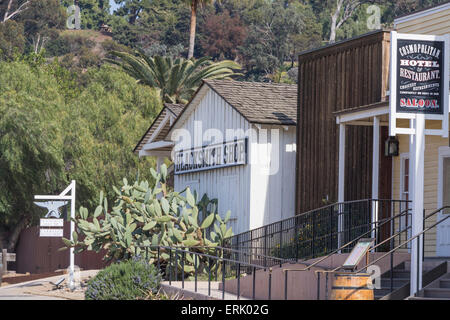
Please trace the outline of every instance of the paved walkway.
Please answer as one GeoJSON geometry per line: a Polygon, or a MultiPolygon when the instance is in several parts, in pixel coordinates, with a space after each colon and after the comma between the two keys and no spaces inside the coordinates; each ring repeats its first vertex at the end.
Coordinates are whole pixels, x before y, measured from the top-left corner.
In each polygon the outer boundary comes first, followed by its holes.
{"type": "MultiPolygon", "coordinates": [[[[49,282],[55,282],[68,275],[61,275],[52,277],[6,286],[0,288],[0,300],[78,300],[83,298],[84,294],[81,292],[77,292],[65,294],[62,290],[57,290],[53,291],[50,289],[54,286],[49,282]]],[[[99,270],[89,270],[87,271],[81,271],[81,279],[85,279],[94,276],[99,270]]]]}

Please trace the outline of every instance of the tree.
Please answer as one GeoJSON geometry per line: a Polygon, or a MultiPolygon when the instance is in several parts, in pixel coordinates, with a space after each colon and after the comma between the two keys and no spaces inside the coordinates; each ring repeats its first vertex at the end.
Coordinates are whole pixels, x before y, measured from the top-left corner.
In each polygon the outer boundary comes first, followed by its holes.
{"type": "Polygon", "coordinates": [[[139,171],[141,178],[153,181],[149,169],[155,165],[155,160],[148,158],[139,159],[131,151],[135,144],[161,109],[161,104],[156,93],[144,86],[137,84],[135,80],[120,70],[107,66],[89,70],[83,75],[84,81],[79,83],[77,75],[66,70],[56,63],[32,67],[22,62],[0,62],[0,153],[0,232],[6,235],[9,250],[13,251],[20,233],[25,227],[37,224],[44,211],[33,204],[33,194],[59,194],[72,179],[77,181],[77,202],[92,208],[97,204],[98,190],[105,190],[110,198],[114,192],[107,189],[110,184],[116,184],[124,176],[134,179],[139,171]]]}
{"type": "Polygon", "coordinates": [[[336,0],[336,6],[333,10],[331,16],[330,32],[330,36],[329,43],[334,43],[336,40],[336,32],[349,18],[353,16],[358,7],[362,4],[362,1],[356,0],[336,0]]]}
{"type": "Polygon", "coordinates": [[[40,53],[48,41],[57,37],[58,35],[58,30],[64,28],[66,20],[66,14],[60,4],[59,0],[32,0],[28,7],[30,9],[23,13],[18,20],[24,24],[25,33],[28,41],[32,46],[33,53],[40,53]]]}
{"type": "Polygon", "coordinates": [[[190,32],[189,48],[188,55],[188,59],[191,59],[194,55],[195,40],[196,34],[196,28],[197,14],[198,8],[204,6],[213,2],[213,0],[184,0],[190,7],[191,11],[190,32]]]}
{"type": "Polygon", "coordinates": [[[18,15],[28,9],[31,0],[22,1],[20,0],[8,0],[5,4],[3,17],[2,24],[18,15]]]}
{"type": "Polygon", "coordinates": [[[11,60],[17,55],[23,54],[25,46],[25,41],[24,34],[23,25],[12,20],[7,21],[7,22],[0,24],[0,60],[11,60]]]}
{"type": "Polygon", "coordinates": [[[234,72],[234,70],[239,70],[240,66],[236,63],[232,61],[226,60],[213,63],[208,56],[197,60],[191,59],[164,57],[160,56],[150,57],[141,52],[136,52],[135,55],[123,52],[119,52],[113,51],[112,54],[121,59],[119,61],[110,59],[108,61],[119,66],[130,75],[136,79],[141,83],[160,90],[160,95],[164,102],[175,103],[186,103],[200,85],[203,79],[227,79],[233,76],[241,75],[234,72]]]}
{"type": "Polygon", "coordinates": [[[151,7],[151,0],[115,0],[116,4],[121,5],[115,12],[116,15],[123,16],[127,18],[129,24],[134,25],[136,22],[140,14],[145,10],[156,10],[151,7]]]}
{"type": "Polygon", "coordinates": [[[267,5],[260,6],[256,9],[252,11],[250,18],[253,22],[248,31],[248,35],[244,43],[239,49],[243,59],[243,63],[247,71],[247,78],[254,80],[260,80],[271,74],[285,63],[289,61],[292,64],[299,52],[317,46],[320,41],[321,35],[320,25],[315,22],[314,14],[309,6],[294,2],[286,6],[284,1],[277,0],[267,5]]]}
{"type": "Polygon", "coordinates": [[[238,53],[238,47],[242,45],[246,36],[246,29],[242,22],[238,16],[231,17],[229,11],[225,11],[217,15],[209,15],[206,19],[202,32],[202,36],[200,39],[201,46],[205,54],[215,59],[225,59],[236,60],[238,53]]]}

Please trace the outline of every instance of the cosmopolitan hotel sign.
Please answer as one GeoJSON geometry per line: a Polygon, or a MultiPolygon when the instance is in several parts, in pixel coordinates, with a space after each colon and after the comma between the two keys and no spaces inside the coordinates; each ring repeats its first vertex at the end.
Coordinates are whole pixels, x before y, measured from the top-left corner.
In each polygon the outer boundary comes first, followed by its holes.
{"type": "Polygon", "coordinates": [[[422,41],[402,39],[398,39],[398,58],[397,99],[397,112],[416,112],[443,115],[443,76],[443,47],[444,43],[436,41],[422,41]]]}
{"type": "Polygon", "coordinates": [[[217,144],[205,146],[197,148],[193,148],[190,150],[182,150],[175,152],[175,161],[174,166],[175,170],[175,174],[182,174],[228,167],[243,165],[247,164],[247,151],[248,149],[247,144],[248,138],[237,140],[230,142],[225,142],[222,144],[217,144]]]}

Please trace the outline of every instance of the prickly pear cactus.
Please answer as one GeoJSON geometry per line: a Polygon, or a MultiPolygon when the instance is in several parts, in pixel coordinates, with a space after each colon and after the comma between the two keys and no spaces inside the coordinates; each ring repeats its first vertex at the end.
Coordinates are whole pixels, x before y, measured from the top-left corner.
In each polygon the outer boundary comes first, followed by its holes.
{"type": "MultiPolygon", "coordinates": [[[[114,206],[109,208],[108,202],[101,191],[98,206],[91,215],[86,208],[81,207],[75,219],[78,232],[74,232],[72,241],[63,238],[66,248],[74,247],[76,253],[86,250],[92,250],[98,252],[104,248],[107,253],[105,259],[115,261],[129,258],[135,255],[143,256],[147,255],[152,262],[156,264],[157,250],[154,246],[180,247],[197,252],[211,253],[214,248],[223,244],[223,240],[227,237],[232,236],[232,229],[227,227],[230,211],[223,220],[216,212],[217,200],[208,198],[205,194],[199,202],[195,191],[193,194],[189,188],[182,192],[168,192],[166,183],[167,179],[167,167],[163,164],[159,173],[152,169],[152,174],[157,182],[151,187],[147,181],[128,183],[127,179],[123,179],[123,185],[119,188],[113,187],[116,194],[114,206]],[[199,210],[203,218],[199,220],[199,210]]],[[[193,272],[194,263],[199,267],[202,261],[195,261],[194,255],[187,254],[184,267],[186,273],[193,272]]],[[[160,265],[167,265],[170,256],[166,250],[160,250],[160,265]]]]}

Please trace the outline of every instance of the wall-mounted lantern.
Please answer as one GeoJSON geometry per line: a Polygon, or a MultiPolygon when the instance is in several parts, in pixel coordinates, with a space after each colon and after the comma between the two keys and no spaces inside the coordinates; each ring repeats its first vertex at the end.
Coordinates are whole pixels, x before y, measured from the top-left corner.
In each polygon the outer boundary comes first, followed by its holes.
{"type": "Polygon", "coordinates": [[[388,157],[398,157],[399,155],[399,141],[396,137],[392,137],[392,135],[385,143],[385,156],[388,157]]]}

